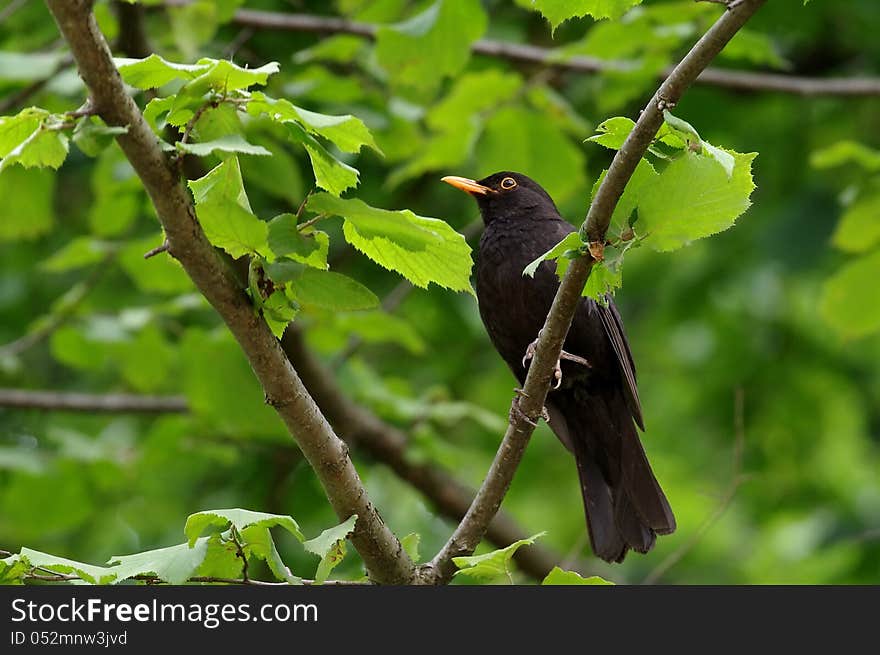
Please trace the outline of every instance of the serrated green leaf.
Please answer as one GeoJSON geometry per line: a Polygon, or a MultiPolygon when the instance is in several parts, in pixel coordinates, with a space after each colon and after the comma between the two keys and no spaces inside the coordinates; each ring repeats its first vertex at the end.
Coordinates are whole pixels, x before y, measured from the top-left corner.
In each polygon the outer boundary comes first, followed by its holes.
{"type": "Polygon", "coordinates": [[[728,178],[732,178],[736,162],[735,158],[732,154],[721,148],[715,146],[705,141],[701,141],[704,154],[712,157],[723,167],[728,178]]]}
{"type": "Polygon", "coordinates": [[[335,566],[343,560],[346,551],[344,541],[353,530],[357,519],[357,515],[353,515],[340,525],[325,530],[316,538],[303,542],[304,549],[321,557],[315,577],[315,583],[320,584],[326,581],[335,566]]]}
{"type": "Polygon", "coordinates": [[[116,573],[109,568],[91,565],[23,547],[18,556],[26,559],[32,566],[39,567],[63,574],[73,574],[78,576],[88,583],[93,584],[109,584],[115,579],[116,573]]]}
{"type": "Polygon", "coordinates": [[[289,283],[288,292],[296,301],[304,305],[336,311],[350,311],[375,308],[379,302],[375,294],[359,282],[342,274],[331,271],[326,271],[308,267],[297,277],[289,283]]]}
{"type": "Polygon", "coordinates": [[[268,298],[261,303],[261,308],[263,316],[275,337],[279,339],[282,337],[287,326],[295,317],[298,311],[298,306],[287,296],[283,290],[277,289],[268,298]]]}
{"type": "Polygon", "coordinates": [[[139,575],[155,575],[160,579],[172,585],[180,585],[187,581],[202,564],[207,553],[209,538],[205,537],[196,540],[192,545],[185,543],[174,546],[121,556],[113,556],[107,563],[116,576],[115,584],[139,575]]]}
{"type": "Polygon", "coordinates": [[[592,576],[585,578],[576,572],[563,570],[556,565],[540,584],[545,585],[614,585],[614,583],[606,580],[598,576],[592,576]]]}
{"type": "Polygon", "coordinates": [[[857,338],[866,336],[880,330],[880,305],[877,301],[877,281],[880,277],[880,250],[855,259],[844,266],[824,283],[820,303],[820,313],[828,324],[841,336],[849,338],[857,338]]]}
{"type": "Polygon", "coordinates": [[[206,71],[211,66],[207,63],[200,63],[193,65],[182,64],[170,62],[154,53],[143,59],[121,58],[115,58],[114,62],[122,77],[123,81],[131,86],[142,89],[148,89],[160,87],[176,79],[191,80],[206,71]]]}
{"type": "Polygon", "coordinates": [[[431,6],[407,21],[393,25],[381,26],[377,32],[375,52],[379,65],[387,71],[395,84],[422,90],[433,89],[443,77],[456,74],[469,60],[471,43],[482,36],[487,26],[486,14],[478,0],[437,0],[431,6]]]}
{"type": "Polygon", "coordinates": [[[592,298],[604,306],[607,306],[608,302],[607,296],[612,294],[622,285],[622,274],[620,268],[612,269],[605,261],[594,263],[589,277],[582,291],[582,296],[592,298]]]}
{"type": "Polygon", "coordinates": [[[310,211],[342,216],[345,220],[343,231],[347,241],[378,264],[390,270],[395,270],[417,286],[425,288],[431,282],[456,291],[471,291],[470,280],[471,259],[470,248],[463,237],[441,220],[418,216],[409,210],[393,211],[374,208],[360,200],[335,198],[327,194],[314,194],[306,204],[310,211]]]}
{"type": "Polygon", "coordinates": [[[27,559],[15,554],[0,560],[0,585],[19,585],[24,584],[24,576],[30,571],[31,567],[27,559]]]}
{"type": "Polygon", "coordinates": [[[596,134],[588,138],[587,141],[594,142],[611,149],[618,150],[623,144],[626,138],[635,126],[635,122],[628,118],[624,117],[614,117],[604,121],[597,126],[596,130],[596,134]]]}
{"type": "Polygon", "coordinates": [[[200,96],[212,89],[219,92],[226,92],[247,88],[254,85],[265,85],[270,75],[277,73],[280,69],[278,62],[270,62],[262,66],[253,69],[241,67],[228,60],[218,60],[207,58],[198,60],[197,65],[204,66],[203,70],[195,77],[184,85],[178,93],[193,96],[200,96]]]}
{"type": "Polygon", "coordinates": [[[222,531],[232,525],[240,532],[251,526],[258,526],[269,528],[276,526],[280,526],[295,536],[298,540],[303,541],[303,536],[296,521],[290,515],[277,515],[236,508],[229,509],[206,510],[192,514],[187,518],[184,533],[188,540],[188,545],[193,545],[202,534],[209,529],[222,531]]]}
{"type": "Polygon", "coordinates": [[[755,187],[752,179],[751,165],[757,153],[743,154],[731,152],[736,162],[732,177],[728,178],[723,166],[713,158],[688,151],[668,165],[654,182],[643,187],[638,198],[639,224],[649,246],[660,251],[674,250],[691,241],[711,235],[729,228],[750,205],[750,196],[755,187]]]}
{"type": "Polygon", "coordinates": [[[585,245],[577,231],[569,234],[564,238],[555,246],[526,266],[522,273],[524,276],[533,277],[539,265],[544,261],[557,259],[570,250],[576,250],[581,248],[585,245]]]}
{"type": "Polygon", "coordinates": [[[230,201],[235,202],[250,213],[251,207],[244,188],[239,163],[237,157],[229,157],[201,178],[189,182],[188,184],[193,194],[196,204],[208,201],[230,201]]]}
{"type": "Polygon", "coordinates": [[[18,164],[26,168],[35,167],[48,167],[57,169],[65,160],[69,149],[68,136],[60,130],[49,127],[49,123],[54,117],[45,110],[33,107],[23,110],[14,116],[0,117],[0,173],[13,164],[18,164]]]}
{"type": "Polygon", "coordinates": [[[287,125],[289,134],[294,141],[302,144],[308,153],[317,186],[337,196],[346,190],[357,185],[359,176],[358,170],[338,160],[332,155],[312,136],[297,122],[289,122],[287,125]]]}
{"type": "Polygon", "coordinates": [[[295,215],[287,213],[275,217],[268,224],[268,244],[271,251],[278,257],[288,257],[298,262],[321,269],[328,269],[327,258],[329,250],[329,238],[326,233],[319,231],[311,232],[305,235],[299,231],[295,215]]]}
{"type": "Polygon", "coordinates": [[[195,156],[204,157],[217,152],[230,153],[240,153],[250,155],[269,156],[273,153],[261,146],[248,143],[240,134],[230,134],[211,141],[194,143],[194,142],[183,143],[178,141],[174,146],[180,151],[195,155],[195,156]]]}
{"type": "Polygon", "coordinates": [[[518,549],[524,546],[531,545],[539,538],[547,534],[545,532],[541,532],[530,537],[516,541],[505,548],[493,551],[485,554],[466,557],[454,557],[453,562],[459,569],[454,575],[461,575],[484,581],[492,581],[505,576],[509,579],[511,575],[510,566],[511,559],[518,549]]]}
{"type": "Polygon", "coordinates": [[[550,23],[554,31],[562,23],[571,18],[589,15],[596,20],[608,18],[618,19],[632,7],[642,2],[642,0],[517,0],[518,5],[539,11],[550,23]]]}
{"type": "Polygon", "coordinates": [[[868,251],[880,243],[880,191],[875,191],[856,199],[846,210],[840,220],[832,237],[833,244],[838,248],[849,252],[860,253],[868,251]]]}
{"type": "Polygon", "coordinates": [[[351,115],[330,115],[313,112],[297,106],[285,99],[274,99],[260,92],[254,92],[247,106],[249,114],[257,116],[264,113],[277,122],[283,123],[296,122],[310,134],[326,138],[344,152],[357,153],[365,145],[378,150],[372,135],[362,120],[351,115]]]}

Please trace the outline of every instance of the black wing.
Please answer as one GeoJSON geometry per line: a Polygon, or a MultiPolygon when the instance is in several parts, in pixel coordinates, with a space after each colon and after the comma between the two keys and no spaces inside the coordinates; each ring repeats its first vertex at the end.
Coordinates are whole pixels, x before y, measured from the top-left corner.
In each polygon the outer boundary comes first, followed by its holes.
{"type": "Polygon", "coordinates": [[[609,300],[608,307],[603,307],[597,303],[597,307],[603,326],[618,360],[625,382],[624,392],[628,407],[636,423],[643,431],[645,430],[642,412],[637,387],[635,366],[632,355],[623,326],[621,318],[613,302],[609,300]]]}

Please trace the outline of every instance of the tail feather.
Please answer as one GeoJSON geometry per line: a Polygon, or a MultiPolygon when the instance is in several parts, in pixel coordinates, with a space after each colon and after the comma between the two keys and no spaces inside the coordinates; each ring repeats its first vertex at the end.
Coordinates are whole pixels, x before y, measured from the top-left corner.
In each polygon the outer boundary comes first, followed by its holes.
{"type": "Polygon", "coordinates": [[[588,405],[593,411],[586,416],[583,403],[573,413],[567,406],[562,413],[567,419],[563,431],[571,444],[577,463],[591,545],[594,553],[604,561],[622,562],[629,549],[646,554],[654,546],[657,534],[668,534],[676,530],[675,518],[664,494],[652,471],[634,424],[628,413],[623,414],[625,420],[601,399],[594,397],[588,405]]]}

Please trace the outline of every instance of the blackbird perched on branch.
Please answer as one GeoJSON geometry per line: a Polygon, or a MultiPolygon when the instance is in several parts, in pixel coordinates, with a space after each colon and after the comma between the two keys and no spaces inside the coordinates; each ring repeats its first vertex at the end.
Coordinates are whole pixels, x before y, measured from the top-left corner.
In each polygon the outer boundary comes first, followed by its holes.
{"type": "MultiPolygon", "coordinates": [[[[635,367],[619,313],[610,298],[607,307],[584,297],[577,308],[546,403],[550,427],[576,459],[589,534],[594,554],[607,561],[622,561],[630,548],[645,554],[655,545],[656,535],[675,531],[675,519],[666,498],[651,469],[635,427],[645,428],[637,390],[635,367]]],[[[575,229],[561,217],[548,192],[527,176],[512,172],[499,172],[479,181],[449,176],[442,180],[476,198],[485,225],[475,269],[476,289],[481,318],[497,351],[523,385],[539,331],[543,325],[559,285],[554,262],[542,262],[533,278],[523,275],[523,269],[575,229]]]]}

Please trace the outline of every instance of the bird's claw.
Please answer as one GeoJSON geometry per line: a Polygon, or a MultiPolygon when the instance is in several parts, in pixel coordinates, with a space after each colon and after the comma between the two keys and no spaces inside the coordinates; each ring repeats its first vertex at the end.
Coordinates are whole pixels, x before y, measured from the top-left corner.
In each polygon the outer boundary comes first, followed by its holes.
{"type": "MultiPolygon", "coordinates": [[[[518,417],[526,422],[533,427],[537,427],[537,421],[533,420],[519,407],[520,397],[528,397],[528,394],[522,388],[515,388],[516,397],[511,405],[510,418],[513,419],[518,417]]],[[[549,413],[546,407],[542,406],[540,416],[544,421],[549,423],[550,418],[549,413]]]]}
{"type": "MultiPolygon", "coordinates": [[[[577,363],[591,369],[591,365],[587,359],[567,352],[562,350],[560,356],[555,365],[553,375],[554,379],[553,390],[559,389],[562,383],[562,375],[561,362],[563,359],[577,363]]],[[[539,332],[538,337],[528,345],[522,360],[522,365],[524,369],[528,362],[534,358],[541,332],[539,332]]]]}

